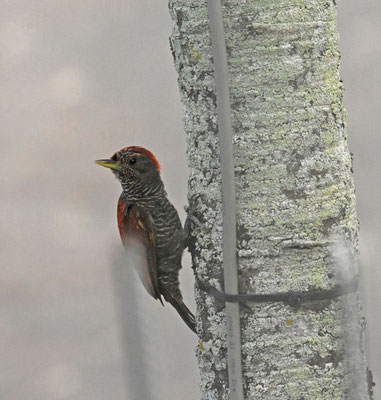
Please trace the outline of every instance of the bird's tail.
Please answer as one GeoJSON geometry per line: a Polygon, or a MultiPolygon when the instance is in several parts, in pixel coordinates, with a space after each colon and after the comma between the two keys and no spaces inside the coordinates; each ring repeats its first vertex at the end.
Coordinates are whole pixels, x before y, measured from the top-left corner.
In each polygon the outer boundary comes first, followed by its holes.
{"type": "Polygon", "coordinates": [[[184,303],[182,299],[176,298],[166,291],[163,293],[165,300],[169,302],[176,310],[183,320],[187,325],[193,332],[197,333],[196,328],[196,323],[195,318],[193,314],[187,307],[184,303]]]}

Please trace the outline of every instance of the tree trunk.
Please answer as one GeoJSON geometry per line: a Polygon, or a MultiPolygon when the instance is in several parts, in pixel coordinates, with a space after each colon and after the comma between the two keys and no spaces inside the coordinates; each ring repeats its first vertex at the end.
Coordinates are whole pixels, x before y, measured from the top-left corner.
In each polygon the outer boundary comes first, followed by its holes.
{"type": "MultiPolygon", "coordinates": [[[[350,154],[347,147],[342,83],[339,76],[339,56],[335,0],[230,0],[223,2],[224,23],[229,67],[237,198],[237,248],[239,272],[239,290],[241,294],[262,294],[330,289],[337,284],[351,281],[357,277],[356,253],[358,228],[350,154]]],[[[310,302],[294,307],[279,301],[241,304],[242,357],[245,399],[369,399],[363,344],[364,325],[357,292],[335,298],[310,302]]],[[[224,303],[198,288],[198,281],[223,291],[221,188],[214,79],[206,0],[169,0],[169,8],[174,22],[171,43],[185,115],[190,173],[189,182],[189,204],[193,214],[203,223],[195,229],[192,256],[195,269],[199,327],[203,348],[198,351],[202,399],[229,399],[226,353],[226,333],[224,303]]]]}

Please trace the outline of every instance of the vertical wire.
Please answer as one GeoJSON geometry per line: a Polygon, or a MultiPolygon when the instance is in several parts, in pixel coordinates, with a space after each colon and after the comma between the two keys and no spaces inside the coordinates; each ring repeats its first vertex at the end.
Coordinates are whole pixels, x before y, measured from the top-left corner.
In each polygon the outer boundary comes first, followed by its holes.
{"type": "Polygon", "coordinates": [[[153,381],[152,367],[147,349],[146,327],[142,317],[142,310],[138,301],[138,297],[136,288],[137,278],[133,270],[133,265],[129,265],[128,259],[124,251],[115,251],[116,255],[112,261],[110,273],[113,287],[117,321],[120,331],[120,339],[123,355],[123,370],[125,377],[124,381],[126,394],[125,400],[152,400],[154,397],[151,388],[157,383],[153,381]]]}
{"type": "MultiPolygon", "coordinates": [[[[211,36],[215,78],[217,106],[218,133],[219,137],[222,184],[223,226],[223,255],[224,285],[225,293],[232,294],[238,294],[238,273],[236,253],[236,204],[235,181],[232,135],[231,112],[229,90],[229,79],[225,37],[223,22],[221,0],[208,0],[209,27],[211,36]]],[[[244,400],[243,391],[241,351],[240,318],[240,304],[226,302],[227,345],[228,355],[228,371],[230,395],[230,400],[244,400]]]]}

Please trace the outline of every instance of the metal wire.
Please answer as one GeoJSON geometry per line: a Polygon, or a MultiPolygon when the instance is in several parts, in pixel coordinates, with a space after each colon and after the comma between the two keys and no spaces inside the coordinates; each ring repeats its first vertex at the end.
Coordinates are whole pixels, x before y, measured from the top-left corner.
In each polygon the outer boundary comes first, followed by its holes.
{"type": "MultiPolygon", "coordinates": [[[[226,48],[222,14],[221,0],[208,0],[209,26],[211,36],[214,65],[217,105],[218,135],[219,135],[222,187],[223,219],[223,260],[225,293],[234,295],[238,294],[238,274],[236,252],[236,205],[235,182],[232,135],[231,112],[229,90],[229,81],[226,48]]],[[[225,303],[226,310],[228,365],[230,400],[244,400],[242,377],[240,322],[240,309],[239,303],[230,303],[225,303]]]]}
{"type": "Polygon", "coordinates": [[[142,317],[143,312],[141,306],[137,300],[138,298],[136,285],[138,280],[134,273],[132,265],[128,265],[129,263],[124,251],[115,249],[115,260],[113,258],[110,270],[114,293],[114,298],[121,338],[121,345],[124,357],[123,357],[125,377],[126,400],[152,400],[159,397],[153,395],[152,390],[158,384],[154,380],[155,375],[152,370],[151,358],[147,349],[147,338],[144,319],[142,317]]]}

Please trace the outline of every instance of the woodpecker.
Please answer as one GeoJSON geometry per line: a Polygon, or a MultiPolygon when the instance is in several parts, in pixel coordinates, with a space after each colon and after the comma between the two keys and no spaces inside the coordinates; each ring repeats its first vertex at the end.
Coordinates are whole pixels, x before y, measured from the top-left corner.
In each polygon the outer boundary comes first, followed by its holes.
{"type": "Polygon", "coordinates": [[[160,173],[161,167],[155,156],[147,149],[137,146],[129,146],[118,151],[109,159],[96,160],[97,164],[111,169],[121,184],[123,189],[118,201],[117,210],[117,221],[122,242],[145,288],[149,294],[163,304],[162,297],[174,307],[184,321],[192,331],[196,332],[196,325],[194,316],[184,303],[179,286],[179,271],[181,267],[182,254],[185,247],[186,235],[184,231],[176,209],[168,199],[160,173]]]}

